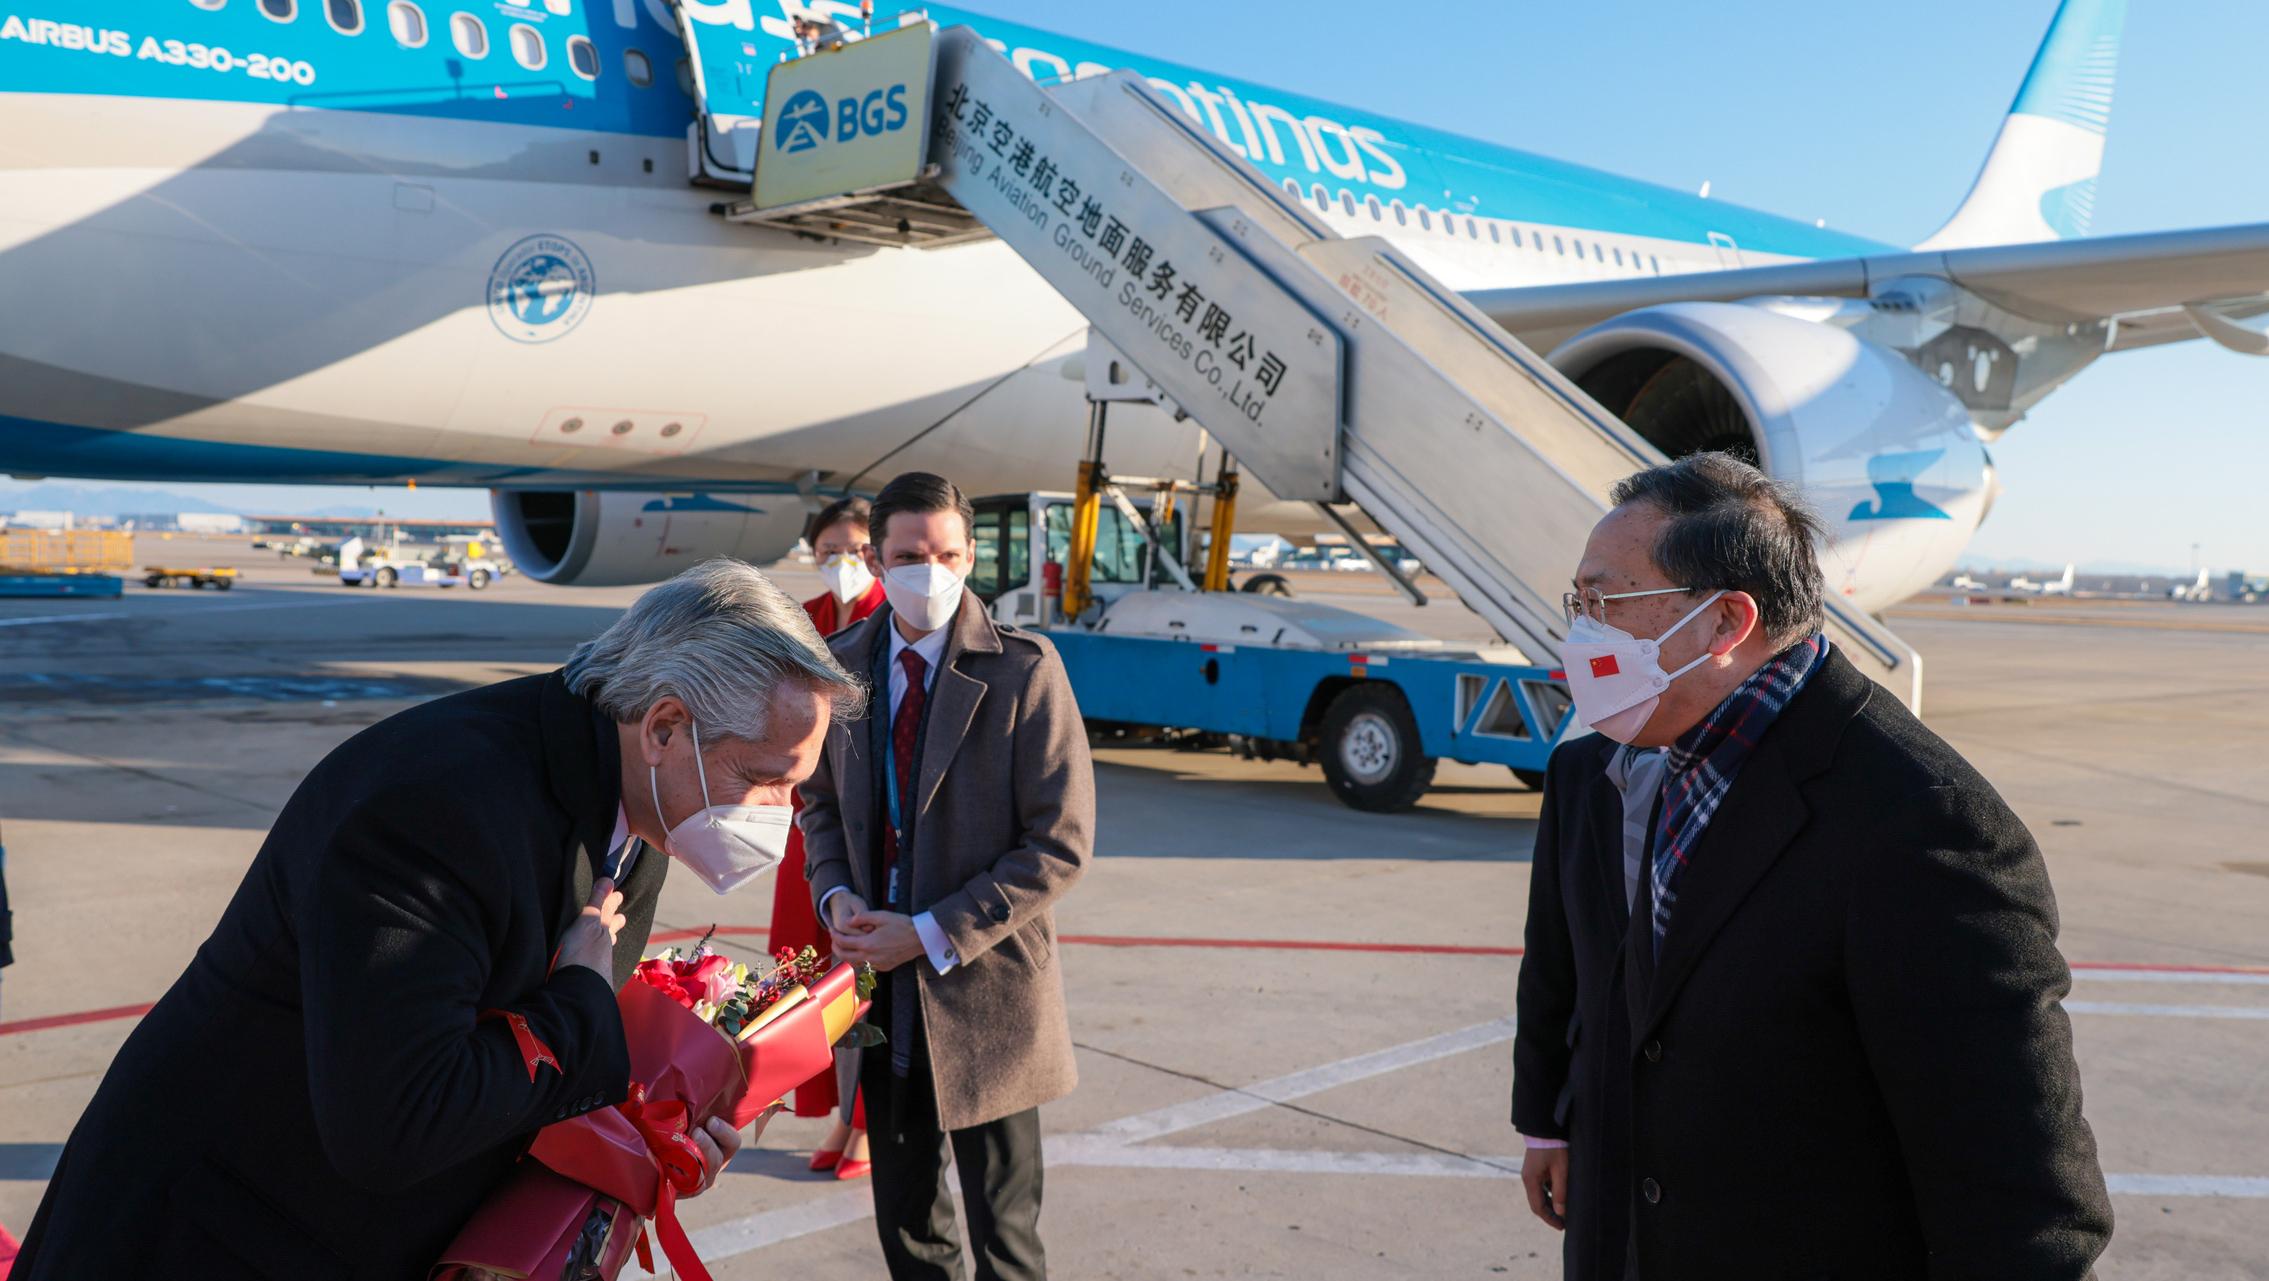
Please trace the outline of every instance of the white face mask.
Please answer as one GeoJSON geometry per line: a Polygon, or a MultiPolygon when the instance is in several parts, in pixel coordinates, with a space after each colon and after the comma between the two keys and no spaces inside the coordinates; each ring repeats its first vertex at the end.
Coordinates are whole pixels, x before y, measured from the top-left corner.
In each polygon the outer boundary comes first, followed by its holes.
{"type": "Polygon", "coordinates": [[[951,569],[934,563],[925,562],[889,568],[883,578],[884,591],[892,609],[916,630],[926,632],[937,630],[953,618],[960,606],[965,581],[951,569]]]}
{"type": "Polygon", "coordinates": [[[819,572],[834,599],[843,604],[848,604],[864,596],[875,580],[863,559],[854,553],[847,552],[828,558],[819,568],[819,572]]]}
{"type": "Polygon", "coordinates": [[[679,860],[719,895],[727,894],[777,865],[784,855],[793,818],[791,805],[711,805],[700,750],[697,724],[690,733],[705,808],[673,827],[669,824],[659,798],[658,769],[650,766],[650,782],[657,818],[668,834],[664,842],[664,851],[679,860]]]}
{"type": "Polygon", "coordinates": [[[1581,615],[1576,619],[1562,648],[1562,660],[1577,715],[1594,730],[1615,741],[1629,744],[1647,724],[1669,683],[1703,663],[1710,656],[1707,650],[1675,671],[1666,673],[1659,664],[1660,645],[1725,594],[1722,590],[1712,594],[1655,639],[1638,639],[1626,631],[1581,615]]]}

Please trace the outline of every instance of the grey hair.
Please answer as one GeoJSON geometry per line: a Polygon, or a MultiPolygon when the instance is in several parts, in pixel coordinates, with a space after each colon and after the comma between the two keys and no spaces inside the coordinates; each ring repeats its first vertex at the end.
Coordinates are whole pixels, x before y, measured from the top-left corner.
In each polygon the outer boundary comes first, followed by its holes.
{"type": "Polygon", "coordinates": [[[607,631],[577,647],[564,669],[567,686],[618,723],[639,720],[659,699],[675,696],[712,735],[747,740],[761,737],[772,695],[791,682],[813,688],[837,710],[862,705],[864,683],[837,663],[804,610],[756,568],[735,559],[716,557],[647,590],[607,631]]]}
{"type": "Polygon", "coordinates": [[[1816,550],[1823,538],[1820,519],[1794,489],[1744,461],[1722,452],[1701,452],[1629,476],[1614,487],[1610,499],[1616,507],[1643,501],[1669,517],[1652,552],[1656,565],[1676,584],[1696,591],[1741,590],[1756,600],[1765,637],[1776,647],[1789,645],[1821,628],[1826,589],[1816,550]]]}

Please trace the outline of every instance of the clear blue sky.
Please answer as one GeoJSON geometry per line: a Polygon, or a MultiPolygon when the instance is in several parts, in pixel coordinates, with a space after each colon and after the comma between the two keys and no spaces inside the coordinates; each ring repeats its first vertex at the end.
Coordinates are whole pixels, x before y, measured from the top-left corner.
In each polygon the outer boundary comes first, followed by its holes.
{"type": "MultiPolygon", "coordinates": [[[[1381,5],[1344,0],[1243,4],[1211,0],[971,0],[984,12],[1684,188],[1711,181],[1713,196],[1903,244],[1927,236],[1964,193],[2055,6],[2054,0],[1911,0],[1898,6],[1822,4],[1815,0],[1726,0],[1701,6],[1665,0],[1381,5]]],[[[2269,476],[2269,362],[2194,343],[2105,359],[2055,395],[1993,448],[2007,491],[1972,546],[1972,561],[2135,561],[2182,567],[2196,542],[2207,565],[2269,571],[2269,529],[2259,492],[2269,476]]],[[[2238,0],[2135,1],[2128,18],[2094,232],[2100,234],[2269,220],[2269,167],[2258,163],[2256,87],[2269,37],[2269,6],[2238,0]]],[[[219,486],[201,491],[228,505],[382,503],[389,511],[485,509],[485,501],[439,491],[297,490],[269,493],[219,486]]]]}

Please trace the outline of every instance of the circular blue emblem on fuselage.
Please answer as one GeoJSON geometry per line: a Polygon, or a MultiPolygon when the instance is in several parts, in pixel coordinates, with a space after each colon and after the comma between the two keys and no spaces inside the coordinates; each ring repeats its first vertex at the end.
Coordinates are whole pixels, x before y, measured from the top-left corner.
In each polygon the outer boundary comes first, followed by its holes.
{"type": "Polygon", "coordinates": [[[595,277],[589,257],[575,243],[553,233],[523,237],[506,250],[493,267],[487,285],[487,307],[492,321],[504,335],[522,343],[546,343],[566,335],[579,325],[595,300],[595,277]]]}
{"type": "Polygon", "coordinates": [[[828,138],[829,110],[827,100],[816,92],[808,89],[793,94],[784,104],[775,122],[773,144],[782,153],[802,152],[818,146],[828,138]]]}

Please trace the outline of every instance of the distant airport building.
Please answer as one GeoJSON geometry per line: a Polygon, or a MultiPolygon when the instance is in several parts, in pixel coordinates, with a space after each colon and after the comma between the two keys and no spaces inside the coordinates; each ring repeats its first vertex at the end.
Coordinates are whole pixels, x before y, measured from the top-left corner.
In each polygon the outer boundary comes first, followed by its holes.
{"type": "Polygon", "coordinates": [[[256,535],[285,535],[337,539],[359,536],[376,541],[382,539],[388,531],[399,531],[406,540],[430,543],[451,536],[470,536],[495,537],[493,520],[401,519],[378,516],[343,517],[334,516],[251,515],[243,517],[243,528],[256,535]]]}
{"type": "Polygon", "coordinates": [[[79,528],[79,523],[71,511],[42,510],[18,510],[9,516],[7,523],[12,528],[61,531],[79,528]]]}
{"type": "Polygon", "coordinates": [[[213,534],[230,534],[243,532],[246,527],[245,517],[233,513],[181,512],[174,517],[174,528],[183,532],[213,534]]]}

